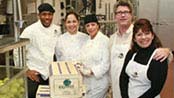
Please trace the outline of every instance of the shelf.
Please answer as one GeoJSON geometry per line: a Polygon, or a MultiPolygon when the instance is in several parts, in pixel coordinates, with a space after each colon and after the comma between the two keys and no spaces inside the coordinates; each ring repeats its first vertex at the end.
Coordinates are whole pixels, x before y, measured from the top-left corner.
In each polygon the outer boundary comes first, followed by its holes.
{"type": "Polygon", "coordinates": [[[20,39],[19,41],[15,42],[14,38],[10,37],[6,37],[8,38],[4,38],[0,39],[0,53],[4,53],[14,49],[17,48],[22,47],[28,44],[29,44],[29,39],[20,39]]]}

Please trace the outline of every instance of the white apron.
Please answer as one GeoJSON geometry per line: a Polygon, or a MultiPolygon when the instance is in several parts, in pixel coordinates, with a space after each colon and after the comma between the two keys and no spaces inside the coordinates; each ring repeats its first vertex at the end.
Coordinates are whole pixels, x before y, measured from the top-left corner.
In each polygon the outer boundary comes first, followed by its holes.
{"type": "MultiPolygon", "coordinates": [[[[155,51],[154,51],[149,60],[147,64],[148,65],[143,65],[134,61],[134,56],[135,58],[136,53],[134,54],[132,58],[129,62],[126,69],[126,72],[130,78],[129,77],[128,92],[129,98],[137,98],[145,93],[151,86],[151,81],[148,79],[147,74],[148,69],[154,54],[155,54],[155,51]]],[[[159,95],[154,98],[160,98],[160,95],[159,95]]]]}
{"type": "Polygon", "coordinates": [[[123,65],[125,57],[127,53],[130,48],[130,44],[115,44],[115,40],[113,43],[113,45],[111,51],[111,60],[110,58],[111,62],[112,65],[110,69],[111,78],[113,94],[113,98],[121,98],[121,96],[119,84],[119,79],[120,75],[123,65]]]}
{"type": "Polygon", "coordinates": [[[110,60],[111,64],[110,71],[111,81],[113,94],[113,98],[121,98],[121,96],[119,84],[119,79],[120,75],[123,65],[125,57],[127,53],[130,48],[131,43],[132,39],[133,25],[131,25],[127,31],[126,32],[126,33],[121,36],[118,35],[121,35],[117,32],[119,32],[118,30],[115,34],[110,37],[110,60]]]}

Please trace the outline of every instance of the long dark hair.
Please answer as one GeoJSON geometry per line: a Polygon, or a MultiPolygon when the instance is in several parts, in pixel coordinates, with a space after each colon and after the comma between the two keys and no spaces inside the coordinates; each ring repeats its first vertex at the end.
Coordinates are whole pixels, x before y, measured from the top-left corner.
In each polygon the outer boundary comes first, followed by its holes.
{"type": "Polygon", "coordinates": [[[153,34],[151,35],[154,35],[154,40],[153,38],[152,43],[155,47],[156,48],[162,47],[162,44],[157,35],[154,33],[153,28],[149,20],[144,18],[140,19],[136,21],[135,21],[133,29],[132,42],[131,47],[131,51],[134,52],[138,51],[139,47],[135,41],[134,42],[135,36],[140,29],[144,32],[146,31],[150,32],[149,31],[153,34]]]}

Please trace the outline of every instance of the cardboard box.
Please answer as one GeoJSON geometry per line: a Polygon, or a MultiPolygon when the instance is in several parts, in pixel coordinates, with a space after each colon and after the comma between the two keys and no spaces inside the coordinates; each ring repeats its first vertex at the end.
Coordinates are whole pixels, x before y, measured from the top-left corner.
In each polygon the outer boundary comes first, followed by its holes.
{"type": "Polygon", "coordinates": [[[38,90],[37,88],[36,98],[50,98],[50,87],[47,85],[39,85],[38,90]]]}
{"type": "Polygon", "coordinates": [[[51,66],[50,67],[50,76],[49,80],[50,86],[50,92],[51,98],[81,98],[83,94],[84,90],[84,85],[82,83],[82,77],[78,70],[75,66],[75,62],[70,62],[62,61],[60,62],[52,62],[51,66]]]}

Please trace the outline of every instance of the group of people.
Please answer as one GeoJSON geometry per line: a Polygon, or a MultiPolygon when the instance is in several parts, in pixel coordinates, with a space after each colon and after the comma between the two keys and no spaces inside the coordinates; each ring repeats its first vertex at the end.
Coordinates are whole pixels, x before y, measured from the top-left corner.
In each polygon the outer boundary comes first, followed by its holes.
{"type": "Polygon", "coordinates": [[[145,19],[139,19],[134,24],[133,19],[133,10],[131,4],[128,2],[120,1],[115,7],[115,19],[117,23],[117,31],[109,38],[103,34],[100,30],[100,25],[95,14],[90,14],[85,16],[84,21],[84,25],[86,30],[88,34],[78,31],[80,23],[79,17],[75,12],[71,12],[67,13],[65,17],[64,24],[66,28],[66,32],[61,35],[60,27],[55,25],[52,23],[53,15],[55,11],[51,5],[47,3],[43,3],[38,7],[39,13],[39,20],[35,23],[25,29],[22,33],[20,37],[23,38],[30,38],[30,44],[26,46],[27,52],[27,65],[28,69],[26,73],[28,81],[28,92],[29,98],[35,98],[35,96],[38,85],[42,84],[49,85],[48,81],[49,73],[48,68],[50,64],[53,60],[53,56],[55,53],[57,61],[75,61],[77,60],[81,62],[85,70],[79,70],[84,78],[84,83],[87,85],[85,98],[105,98],[109,87],[109,83],[111,83],[113,94],[113,98],[157,98],[164,84],[167,74],[168,63],[167,59],[171,51],[167,48],[163,48],[157,36],[153,31],[152,26],[149,20],[145,19]],[[154,82],[156,81],[161,81],[158,83],[154,82]]]}

